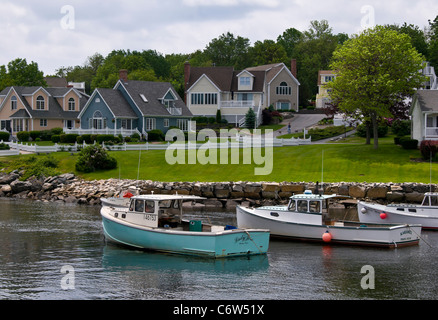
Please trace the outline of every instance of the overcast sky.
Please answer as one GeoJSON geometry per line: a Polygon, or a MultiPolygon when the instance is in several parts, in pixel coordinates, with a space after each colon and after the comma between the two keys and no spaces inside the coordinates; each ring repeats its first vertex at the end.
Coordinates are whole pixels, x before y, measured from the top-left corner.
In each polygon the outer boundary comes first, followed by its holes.
{"type": "Polygon", "coordinates": [[[46,75],[54,73],[56,69],[62,66],[83,65],[87,58],[97,52],[105,56],[114,49],[146,50],[153,49],[163,54],[178,53],[189,53],[199,49],[203,50],[211,40],[227,32],[250,39],[252,45],[255,41],[269,39],[274,40],[287,29],[293,27],[301,31],[308,30],[311,20],[327,19],[334,33],[358,33],[363,27],[373,23],[378,24],[406,23],[416,25],[423,28],[438,15],[438,0],[388,0],[384,1],[366,0],[361,1],[351,0],[167,0],[131,0],[115,1],[71,0],[67,1],[51,0],[0,0],[0,65],[4,65],[17,58],[26,58],[28,62],[35,61],[46,75]]]}

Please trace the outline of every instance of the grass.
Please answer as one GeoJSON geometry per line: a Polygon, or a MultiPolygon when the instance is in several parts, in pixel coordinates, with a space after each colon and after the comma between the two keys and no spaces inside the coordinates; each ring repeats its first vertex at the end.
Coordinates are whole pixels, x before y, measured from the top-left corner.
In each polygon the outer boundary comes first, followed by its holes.
{"type": "MultiPolygon", "coordinates": [[[[137,175],[143,180],[166,181],[287,181],[360,182],[416,182],[429,183],[430,175],[430,163],[411,160],[421,158],[419,150],[405,150],[398,146],[394,145],[392,137],[379,139],[379,150],[374,150],[372,145],[364,145],[364,139],[353,137],[342,141],[348,143],[334,143],[319,145],[273,148],[273,165],[272,172],[268,175],[254,175],[254,169],[264,167],[265,163],[257,164],[243,164],[242,151],[240,153],[239,164],[181,164],[169,165],[165,159],[165,150],[142,151],[140,161],[140,170],[138,174],[139,156],[139,151],[116,152],[109,152],[118,160],[118,169],[81,174],[74,169],[77,156],[66,152],[57,153],[52,155],[59,160],[59,170],[63,172],[72,172],[88,180],[113,178],[130,179],[137,179],[137,175]],[[323,178],[322,176],[322,154],[324,154],[323,178]]],[[[438,164],[434,163],[432,167],[433,182],[438,184],[438,164]]],[[[25,158],[29,155],[23,155],[0,159],[0,163],[8,167],[8,162],[15,158],[25,158]]]]}

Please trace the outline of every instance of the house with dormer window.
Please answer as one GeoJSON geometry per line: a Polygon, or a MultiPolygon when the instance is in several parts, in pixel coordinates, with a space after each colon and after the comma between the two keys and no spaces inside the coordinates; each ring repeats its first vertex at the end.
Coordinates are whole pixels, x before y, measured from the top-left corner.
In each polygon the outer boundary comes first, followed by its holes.
{"type": "Polygon", "coordinates": [[[129,136],[135,133],[147,136],[147,132],[153,130],[158,129],[165,133],[172,127],[177,127],[184,131],[188,131],[190,120],[193,116],[186,106],[184,102],[170,83],[166,82],[136,81],[127,79],[127,70],[120,70],[120,79],[113,89],[96,88],[87,103],[78,116],[81,128],[69,131],[81,134],[90,133],[96,134],[101,133],[129,136]]]}
{"type": "Polygon", "coordinates": [[[78,114],[88,101],[89,96],[71,87],[33,87],[13,86],[6,88],[0,92],[0,130],[8,131],[14,136],[21,131],[36,131],[47,130],[58,127],[66,129],[71,129],[79,126],[79,122],[77,118],[78,114]]]}
{"type": "Polygon", "coordinates": [[[296,77],[296,60],[292,60],[290,69],[283,63],[265,65],[248,68],[236,72],[233,67],[191,67],[188,61],[185,65],[185,98],[188,109],[196,116],[216,117],[217,110],[221,110],[221,116],[229,122],[240,126],[244,125],[246,114],[251,107],[258,116],[258,122],[260,123],[262,110],[271,106],[277,110],[293,110],[298,111],[299,91],[299,82],[296,77]]]}

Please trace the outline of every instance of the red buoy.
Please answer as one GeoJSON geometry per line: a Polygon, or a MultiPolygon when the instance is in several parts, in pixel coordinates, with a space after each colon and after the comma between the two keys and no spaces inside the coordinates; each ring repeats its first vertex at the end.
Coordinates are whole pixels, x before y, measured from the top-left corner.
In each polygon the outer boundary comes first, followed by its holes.
{"type": "Polygon", "coordinates": [[[383,220],[387,218],[387,214],[384,212],[383,211],[380,215],[380,218],[383,220]]]}
{"type": "Polygon", "coordinates": [[[323,241],[326,242],[330,242],[332,240],[332,236],[327,230],[322,236],[323,241]]]}

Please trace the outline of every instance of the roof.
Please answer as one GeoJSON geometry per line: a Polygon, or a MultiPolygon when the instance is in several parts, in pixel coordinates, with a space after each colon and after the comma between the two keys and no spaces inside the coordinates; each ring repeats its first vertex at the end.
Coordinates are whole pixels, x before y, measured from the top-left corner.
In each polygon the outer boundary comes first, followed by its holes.
{"type": "Polygon", "coordinates": [[[64,87],[64,88],[68,86],[68,82],[67,82],[66,78],[56,77],[52,76],[54,77],[45,77],[44,79],[49,87],[64,87]]]}
{"type": "Polygon", "coordinates": [[[80,102],[80,110],[84,107],[89,97],[72,88],[44,88],[40,86],[27,87],[19,86],[14,86],[12,87],[8,87],[0,92],[0,96],[7,96],[12,89],[15,91],[20,98],[20,100],[26,109],[27,113],[26,116],[18,111],[12,117],[18,118],[27,117],[37,118],[52,119],[76,119],[79,113],[79,111],[64,111],[56,98],[65,96],[70,90],[73,90],[81,97],[80,102]],[[26,99],[22,96],[30,96],[42,88],[48,95],[48,110],[32,110],[26,99]]]}
{"type": "Polygon", "coordinates": [[[110,108],[114,115],[116,117],[137,118],[137,116],[128,103],[121,92],[117,90],[111,89],[96,89],[97,91],[107,104],[108,107],[110,108]]]}
{"type": "Polygon", "coordinates": [[[167,110],[166,106],[162,102],[162,100],[170,90],[175,98],[175,108],[181,108],[182,114],[177,116],[192,117],[193,115],[187,107],[184,102],[173,87],[169,82],[163,82],[141,81],[129,80],[125,82],[119,81],[114,88],[117,89],[121,84],[126,90],[143,115],[156,116],[164,116],[168,117],[172,116],[167,110]],[[146,103],[140,95],[141,94],[146,98],[147,102],[146,103]]]}
{"type": "Polygon", "coordinates": [[[291,76],[295,80],[298,86],[299,84],[298,80],[294,77],[290,71],[285,65],[284,63],[277,63],[252,67],[241,70],[235,71],[233,67],[190,67],[190,74],[187,87],[190,88],[203,76],[207,76],[219,90],[223,92],[238,92],[238,75],[245,71],[249,72],[250,74],[254,76],[254,82],[252,90],[245,90],[245,92],[263,92],[265,83],[270,83],[279,73],[283,69],[288,70],[291,76]]]}
{"type": "Polygon", "coordinates": [[[414,96],[414,100],[412,104],[411,111],[417,104],[420,108],[421,112],[438,112],[438,90],[418,90],[414,96]]]}

